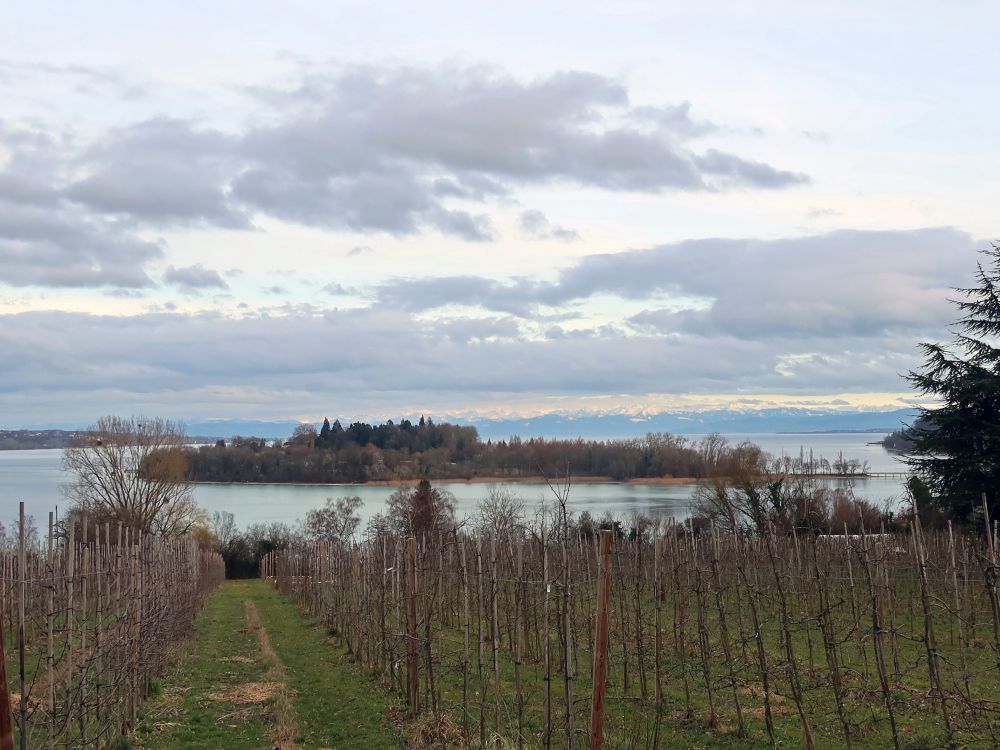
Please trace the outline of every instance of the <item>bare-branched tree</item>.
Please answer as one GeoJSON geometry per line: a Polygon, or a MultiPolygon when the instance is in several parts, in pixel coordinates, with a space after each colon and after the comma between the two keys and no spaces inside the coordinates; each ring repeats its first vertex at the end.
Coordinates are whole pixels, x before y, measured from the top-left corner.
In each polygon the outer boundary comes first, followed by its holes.
{"type": "Polygon", "coordinates": [[[478,526],[496,539],[505,539],[515,535],[520,536],[525,520],[525,503],[508,485],[489,485],[486,497],[478,503],[478,526]]]}
{"type": "Polygon", "coordinates": [[[308,511],[304,524],[304,532],[309,539],[320,541],[347,541],[351,539],[360,524],[361,519],[357,512],[364,504],[359,496],[345,496],[337,499],[327,498],[325,507],[308,511]]]}
{"type": "Polygon", "coordinates": [[[232,512],[226,511],[215,511],[212,515],[212,531],[220,549],[224,549],[228,547],[232,541],[239,533],[236,525],[235,516],[232,512]]]}
{"type": "Polygon", "coordinates": [[[72,479],[65,490],[73,512],[87,515],[92,521],[117,523],[147,532],[174,536],[186,533],[195,525],[207,525],[206,515],[194,501],[188,479],[184,429],[179,424],[159,418],[106,416],[98,420],[77,443],[65,449],[62,464],[72,479]]]}

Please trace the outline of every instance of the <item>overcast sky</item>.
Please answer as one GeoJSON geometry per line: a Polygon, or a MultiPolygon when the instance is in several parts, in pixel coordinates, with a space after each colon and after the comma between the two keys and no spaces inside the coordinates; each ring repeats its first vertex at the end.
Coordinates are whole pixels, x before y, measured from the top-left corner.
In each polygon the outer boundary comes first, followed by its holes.
{"type": "Polygon", "coordinates": [[[899,375],[918,364],[915,342],[947,337],[950,288],[969,283],[979,248],[995,238],[1000,169],[998,4],[992,3],[615,2],[398,3],[360,2],[35,2],[4,3],[0,26],[0,426],[88,423],[103,413],[154,413],[181,419],[498,415],[794,405],[894,409],[912,399],[899,375]]]}

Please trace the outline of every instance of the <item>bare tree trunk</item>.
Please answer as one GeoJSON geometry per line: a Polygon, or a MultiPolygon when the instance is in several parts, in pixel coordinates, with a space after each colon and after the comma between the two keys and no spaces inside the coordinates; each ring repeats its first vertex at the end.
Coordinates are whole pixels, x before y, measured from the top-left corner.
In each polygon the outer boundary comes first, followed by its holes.
{"type": "Polygon", "coordinates": [[[566,711],[565,715],[568,750],[573,750],[574,746],[573,665],[572,614],[572,590],[571,569],[568,546],[569,525],[566,506],[569,480],[567,475],[567,483],[564,494],[560,499],[562,514],[563,595],[565,642],[564,667],[564,687],[566,706],[566,711]]]}
{"type": "Polygon", "coordinates": [[[913,505],[913,539],[915,546],[920,580],[924,625],[924,642],[930,683],[938,695],[941,713],[950,748],[957,748],[958,744],[955,739],[948,707],[946,694],[943,688],[940,672],[939,655],[934,627],[927,570],[927,564],[922,531],[915,501],[913,505]]]}
{"type": "Polygon", "coordinates": [[[883,632],[878,594],[878,583],[869,558],[867,537],[862,527],[862,540],[863,550],[862,565],[868,583],[870,599],[873,644],[883,701],[889,720],[895,750],[900,750],[901,746],[895,716],[892,697],[888,678],[883,645],[883,632]]]}
{"type": "Polygon", "coordinates": [[[662,711],[663,699],[662,670],[662,607],[663,595],[661,577],[663,546],[663,540],[658,534],[654,544],[654,605],[655,609],[654,644],[655,702],[658,708],[658,718],[662,711]]]}
{"type": "Polygon", "coordinates": [[[613,537],[611,531],[605,530],[601,534],[601,565],[597,607],[593,683],[593,691],[590,736],[590,750],[604,750],[604,719],[609,649],[609,613],[611,590],[613,537]]]}
{"type": "Polygon", "coordinates": [[[543,746],[547,749],[551,747],[552,735],[552,698],[551,675],[551,647],[549,629],[549,595],[550,585],[549,576],[548,543],[543,508],[542,535],[541,533],[543,566],[543,628],[541,636],[544,653],[544,677],[545,689],[543,746]]]}
{"type": "Polygon", "coordinates": [[[844,734],[845,748],[849,750],[853,747],[850,724],[845,707],[841,672],[836,651],[837,646],[832,623],[830,617],[831,610],[827,586],[827,580],[821,574],[818,558],[818,551],[814,539],[812,548],[815,580],[819,597],[819,619],[828,668],[830,671],[831,683],[838,711],[844,734]]]}
{"type": "MultiPolygon", "coordinates": [[[[14,743],[11,700],[7,670],[7,658],[4,633],[4,612],[0,610],[0,750],[14,750],[14,743]]],[[[22,728],[22,736],[25,734],[22,728]]]]}
{"type": "Polygon", "coordinates": [[[19,664],[20,705],[19,709],[20,725],[20,750],[27,750],[27,692],[26,688],[25,619],[26,575],[25,522],[24,502],[19,502],[18,561],[18,640],[19,664]]]}
{"type": "Polygon", "coordinates": [[[685,697],[685,711],[684,718],[689,721],[693,716],[693,712],[687,665],[686,620],[686,608],[687,592],[682,590],[680,578],[680,570],[683,554],[683,546],[675,533],[672,539],[675,554],[673,566],[674,590],[673,604],[674,624],[674,640],[679,662],[685,697]]]}
{"type": "Polygon", "coordinates": [[[721,643],[725,660],[728,667],[728,673],[738,724],[738,736],[742,738],[746,736],[747,732],[739,694],[734,655],[732,651],[726,614],[721,578],[719,570],[719,541],[716,529],[712,527],[712,541],[711,569],[715,592],[715,598],[719,621],[721,643]]]}
{"type": "Polygon", "coordinates": [[[745,564],[749,561],[745,560],[737,568],[743,579],[748,592],[748,600],[752,617],[752,623],[754,628],[758,667],[760,673],[763,692],[765,723],[771,746],[776,747],[774,732],[773,715],[771,705],[770,675],[759,609],[759,589],[755,572],[753,585],[750,584],[746,571],[745,564]]]}
{"type": "Polygon", "coordinates": [[[517,716],[518,750],[524,750],[524,698],[522,688],[522,642],[521,631],[524,607],[523,594],[523,542],[518,538],[516,552],[515,610],[515,619],[513,631],[514,645],[514,658],[517,716]]]}
{"type": "Polygon", "coordinates": [[[788,600],[777,564],[774,542],[774,529],[768,529],[765,535],[765,543],[769,559],[779,603],[780,620],[785,650],[787,674],[793,697],[803,730],[805,750],[813,750],[814,744],[812,733],[804,704],[791,631],[791,620],[788,608],[788,600]]]}
{"type": "Polygon", "coordinates": [[[460,547],[461,575],[464,607],[463,630],[464,639],[463,660],[463,725],[464,735],[467,741],[470,735],[469,716],[470,641],[471,629],[470,595],[469,591],[468,572],[465,540],[459,542],[460,547]]]}
{"type": "Polygon", "coordinates": [[[702,674],[707,696],[709,712],[707,724],[711,729],[717,726],[717,720],[711,671],[710,641],[706,615],[707,603],[706,582],[699,564],[698,551],[693,535],[690,540],[692,557],[694,564],[696,610],[699,652],[701,659],[702,674]]]}
{"type": "Polygon", "coordinates": [[[481,747],[486,748],[486,686],[483,623],[485,603],[483,591],[482,556],[482,538],[478,536],[476,540],[477,566],[477,591],[478,595],[477,606],[478,671],[479,675],[479,719],[480,741],[481,747]]]}
{"type": "MultiPolygon", "coordinates": [[[[54,600],[56,576],[54,565],[53,548],[54,533],[53,529],[54,523],[53,513],[49,511],[48,519],[47,559],[49,583],[46,598],[46,628],[47,632],[46,655],[46,660],[48,683],[48,702],[49,706],[48,727],[48,744],[49,750],[55,750],[55,715],[56,711],[55,694],[54,649],[54,600]]],[[[4,686],[6,686],[6,668],[0,677],[4,686]]],[[[4,712],[4,707],[0,704],[0,712],[4,712]]],[[[0,653],[0,663],[4,656],[0,653]]],[[[0,741],[0,750],[4,747],[0,741]]],[[[0,614],[0,625],[3,620],[0,614]]],[[[7,712],[9,722],[9,706],[7,712]]]]}
{"type": "Polygon", "coordinates": [[[501,744],[502,732],[500,663],[499,658],[500,642],[498,608],[497,544],[497,540],[494,536],[491,540],[491,601],[492,623],[492,648],[494,675],[494,699],[496,744],[499,749],[501,744]]]}
{"type": "Polygon", "coordinates": [[[416,716],[419,710],[419,686],[417,630],[416,585],[416,541],[414,537],[410,537],[407,541],[407,652],[407,698],[411,716],[416,716]]]}
{"type": "Polygon", "coordinates": [[[984,492],[981,497],[984,513],[985,532],[988,542],[989,564],[984,571],[985,584],[990,601],[993,620],[994,634],[994,645],[996,657],[996,666],[1000,672],[1000,595],[998,595],[998,574],[1000,574],[1000,564],[992,530],[986,494],[984,492]]]}
{"type": "Polygon", "coordinates": [[[950,520],[948,524],[949,542],[949,555],[954,602],[954,617],[957,621],[957,626],[961,668],[964,688],[964,696],[967,701],[971,701],[970,677],[966,650],[967,644],[965,633],[964,614],[958,581],[954,536],[950,520]]]}

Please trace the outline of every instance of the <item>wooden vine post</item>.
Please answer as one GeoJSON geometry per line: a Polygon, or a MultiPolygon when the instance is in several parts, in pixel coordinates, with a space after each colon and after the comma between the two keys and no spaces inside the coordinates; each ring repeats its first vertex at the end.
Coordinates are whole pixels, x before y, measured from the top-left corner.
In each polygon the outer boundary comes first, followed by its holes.
{"type": "Polygon", "coordinates": [[[415,549],[416,541],[414,537],[409,537],[407,541],[407,663],[408,705],[411,715],[415,716],[419,709],[419,685],[418,662],[417,625],[416,594],[416,556],[415,549]]]}
{"type": "Polygon", "coordinates": [[[609,647],[609,609],[611,590],[613,539],[611,530],[604,530],[601,534],[601,565],[596,618],[596,629],[590,737],[590,750],[602,750],[604,746],[604,723],[609,647]]]}
{"type": "Polygon", "coordinates": [[[358,545],[353,543],[351,553],[351,589],[353,618],[352,616],[350,646],[352,654],[356,660],[360,660],[361,640],[361,624],[362,616],[359,591],[360,585],[360,555],[358,545]]]}
{"type": "Polygon", "coordinates": [[[7,668],[7,658],[6,654],[3,621],[6,613],[0,610],[0,750],[14,750],[14,745],[10,695],[7,668]]]}

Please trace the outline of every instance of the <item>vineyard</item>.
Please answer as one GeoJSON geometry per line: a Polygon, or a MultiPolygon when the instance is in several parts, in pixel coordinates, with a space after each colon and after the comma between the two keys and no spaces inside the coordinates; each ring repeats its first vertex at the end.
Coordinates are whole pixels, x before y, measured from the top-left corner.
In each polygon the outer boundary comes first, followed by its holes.
{"type": "Polygon", "coordinates": [[[125,735],[134,728],[140,704],[149,695],[155,679],[171,665],[201,606],[224,578],[224,566],[218,554],[202,551],[192,538],[169,540],[112,524],[90,525],[85,517],[59,521],[50,512],[47,533],[37,534],[26,522],[22,503],[16,539],[2,550],[2,621],[7,654],[0,667],[5,667],[11,711],[0,716],[0,744],[4,733],[22,750],[49,748],[129,748],[125,735]]]}
{"type": "Polygon", "coordinates": [[[425,747],[580,748],[688,748],[691,736],[703,747],[903,748],[1000,747],[1000,623],[995,535],[960,535],[949,529],[831,536],[808,532],[736,534],[678,524],[619,527],[585,536],[558,510],[527,528],[456,530],[410,538],[383,534],[356,545],[330,542],[303,544],[265,557],[261,575],[323,623],[358,664],[404,701],[412,720],[411,744],[425,747]]]}

